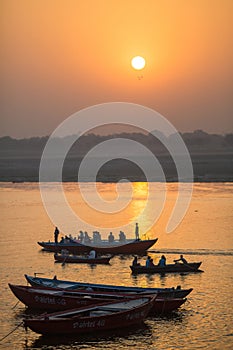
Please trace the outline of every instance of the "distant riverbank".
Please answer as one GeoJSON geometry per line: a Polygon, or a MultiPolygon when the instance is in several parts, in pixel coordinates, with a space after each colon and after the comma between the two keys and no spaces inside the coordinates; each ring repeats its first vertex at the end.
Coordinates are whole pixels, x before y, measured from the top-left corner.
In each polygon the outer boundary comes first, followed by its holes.
{"type": "MultiPolygon", "coordinates": [[[[194,175],[194,182],[233,182],[233,153],[224,153],[222,154],[201,154],[191,155],[194,175]]],[[[39,182],[39,176],[40,158],[26,157],[0,157],[0,182],[39,182]]],[[[147,180],[141,169],[133,162],[133,156],[131,162],[123,159],[116,159],[108,162],[102,166],[97,174],[96,182],[117,182],[121,179],[127,179],[132,182],[145,181],[147,180]]],[[[65,160],[63,171],[63,182],[74,182],[78,181],[78,171],[82,158],[70,157],[65,160]]],[[[163,169],[167,182],[177,182],[177,172],[173,161],[169,155],[161,155],[157,157],[163,169]]],[[[84,181],[88,182],[93,181],[89,174],[87,174],[84,181]]],[[[160,181],[156,173],[150,181],[160,181]]],[[[180,179],[185,182],[186,182],[186,179],[180,179]]],[[[48,181],[53,181],[53,179],[49,179],[48,181]]]]}

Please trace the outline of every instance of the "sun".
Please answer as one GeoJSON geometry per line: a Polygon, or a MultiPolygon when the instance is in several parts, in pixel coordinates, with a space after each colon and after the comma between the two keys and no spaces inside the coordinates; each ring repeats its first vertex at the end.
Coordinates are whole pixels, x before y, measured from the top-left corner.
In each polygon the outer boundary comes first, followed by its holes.
{"type": "Polygon", "coordinates": [[[146,63],[145,59],[143,57],[139,56],[136,56],[132,58],[131,63],[132,67],[137,70],[140,70],[144,68],[146,63]]]}

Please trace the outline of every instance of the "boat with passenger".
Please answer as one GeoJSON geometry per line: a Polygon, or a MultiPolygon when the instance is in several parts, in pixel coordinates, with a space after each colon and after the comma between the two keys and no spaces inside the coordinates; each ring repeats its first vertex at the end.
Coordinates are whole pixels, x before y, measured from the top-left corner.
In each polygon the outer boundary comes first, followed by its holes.
{"type": "Polygon", "coordinates": [[[135,232],[135,239],[127,239],[125,233],[121,230],[119,234],[119,239],[115,239],[113,232],[110,232],[108,239],[102,239],[100,232],[94,230],[92,238],[87,232],[80,231],[80,232],[77,238],[71,235],[63,237],[58,241],[59,230],[56,226],[54,233],[54,242],[49,241],[45,242],[43,241],[37,242],[44,250],[56,253],[61,253],[62,250],[66,249],[69,253],[77,255],[81,253],[89,253],[92,249],[98,254],[143,254],[157,242],[158,238],[152,239],[140,239],[139,234],[139,228],[138,223],[136,223],[135,232]]]}
{"type": "Polygon", "coordinates": [[[56,253],[60,253],[61,251],[65,249],[71,253],[77,255],[81,253],[87,253],[91,250],[94,249],[97,253],[102,254],[110,254],[114,255],[119,254],[143,254],[157,242],[158,238],[153,239],[143,240],[127,240],[123,243],[119,241],[115,241],[111,243],[106,240],[102,240],[101,242],[97,244],[92,242],[88,243],[81,243],[70,240],[69,242],[61,243],[49,242],[51,241],[45,242],[37,242],[44,250],[56,253]]]}
{"type": "Polygon", "coordinates": [[[132,273],[136,274],[147,273],[147,274],[158,273],[162,274],[167,273],[180,273],[187,272],[185,273],[192,272],[203,272],[202,270],[198,270],[202,262],[193,262],[195,263],[181,264],[182,263],[176,264],[167,264],[167,265],[163,267],[157,266],[145,267],[147,266],[135,266],[131,265],[130,267],[132,271],[132,273]]]}

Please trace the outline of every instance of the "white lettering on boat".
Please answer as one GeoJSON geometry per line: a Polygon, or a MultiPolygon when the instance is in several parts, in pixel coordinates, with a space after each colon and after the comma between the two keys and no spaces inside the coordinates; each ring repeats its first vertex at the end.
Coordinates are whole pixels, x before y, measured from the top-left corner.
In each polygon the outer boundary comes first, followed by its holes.
{"type": "Polygon", "coordinates": [[[51,304],[56,305],[54,304],[62,305],[66,305],[66,300],[62,298],[57,298],[45,296],[35,296],[34,298],[36,302],[44,304],[51,304]]]}
{"type": "Polygon", "coordinates": [[[73,324],[73,328],[89,328],[104,327],[105,325],[105,320],[97,320],[99,321],[93,320],[95,321],[84,321],[76,322],[73,324]]]}
{"type": "Polygon", "coordinates": [[[145,316],[145,311],[140,311],[136,312],[130,313],[126,315],[126,320],[132,320],[141,318],[145,316]]]}

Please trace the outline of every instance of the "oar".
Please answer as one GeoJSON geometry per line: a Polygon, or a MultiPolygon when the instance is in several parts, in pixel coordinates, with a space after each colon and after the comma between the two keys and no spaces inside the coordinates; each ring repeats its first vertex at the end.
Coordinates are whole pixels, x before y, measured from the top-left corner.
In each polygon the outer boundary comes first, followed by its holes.
{"type": "Polygon", "coordinates": [[[67,258],[69,256],[67,255],[62,263],[62,266],[64,266],[67,258]]]}
{"type": "Polygon", "coordinates": [[[188,264],[182,263],[183,265],[187,267],[191,270],[198,272],[205,272],[203,270],[199,270],[197,267],[197,269],[193,267],[188,264]]]}

